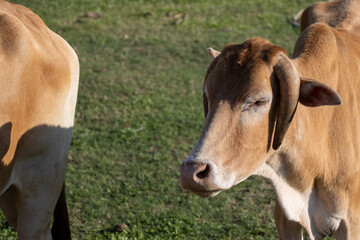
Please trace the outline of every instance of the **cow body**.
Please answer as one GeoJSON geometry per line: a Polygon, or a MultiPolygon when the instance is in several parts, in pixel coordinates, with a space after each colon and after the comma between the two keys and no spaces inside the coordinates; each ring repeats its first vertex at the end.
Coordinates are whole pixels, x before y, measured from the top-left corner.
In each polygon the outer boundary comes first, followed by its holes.
{"type": "Polygon", "coordinates": [[[360,235],[360,163],[358,158],[360,149],[360,122],[356,119],[360,114],[360,96],[356,93],[360,87],[360,35],[357,18],[360,10],[356,1],[315,4],[303,12],[302,32],[294,48],[293,59],[287,58],[282,49],[263,39],[256,38],[239,45],[229,45],[220,53],[209,51],[214,59],[205,77],[204,92],[205,127],[197,145],[189,158],[184,161],[181,170],[181,183],[183,187],[203,196],[211,196],[240,182],[252,175],[259,175],[270,179],[276,192],[275,220],[280,239],[303,239],[302,226],[306,231],[311,239],[321,239],[331,234],[338,239],[357,239],[360,235]],[[337,13],[334,7],[324,7],[324,4],[342,5],[337,13]],[[338,106],[325,106],[342,104],[338,106]]]}
{"type": "Polygon", "coordinates": [[[46,27],[42,20],[28,9],[22,6],[0,1],[0,103],[0,154],[2,159],[0,166],[0,206],[12,227],[17,231],[19,239],[51,239],[50,226],[52,215],[56,205],[57,213],[65,217],[65,219],[54,219],[53,239],[70,239],[64,190],[65,172],[73,125],[78,86],[79,68],[77,55],[69,45],[59,36],[46,27]],[[55,225],[61,224],[64,220],[64,228],[55,225]]]}

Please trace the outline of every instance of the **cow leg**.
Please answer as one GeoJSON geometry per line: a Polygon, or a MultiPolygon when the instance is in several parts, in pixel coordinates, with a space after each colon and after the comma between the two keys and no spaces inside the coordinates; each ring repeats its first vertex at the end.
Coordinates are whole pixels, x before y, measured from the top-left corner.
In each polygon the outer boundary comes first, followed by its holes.
{"type": "Polygon", "coordinates": [[[18,233],[18,240],[27,239],[51,240],[50,227],[50,222],[52,215],[52,210],[49,210],[49,204],[42,200],[39,200],[43,197],[38,198],[38,196],[32,196],[32,194],[23,194],[19,192],[16,188],[12,186],[0,197],[0,206],[7,220],[10,224],[18,233]]]}
{"type": "Polygon", "coordinates": [[[59,198],[57,201],[55,209],[53,215],[54,216],[53,225],[51,231],[51,235],[52,233],[53,240],[71,240],[71,235],[69,223],[69,219],[66,201],[65,190],[65,184],[64,184],[61,191],[59,198]]]}
{"type": "Polygon", "coordinates": [[[17,221],[16,229],[19,240],[52,240],[50,225],[54,210],[64,184],[68,151],[70,145],[71,135],[71,129],[66,129],[57,127],[40,126],[30,130],[22,136],[18,144],[20,150],[27,154],[19,154],[14,165],[13,172],[14,177],[13,184],[17,189],[16,193],[17,221]]]}
{"type": "Polygon", "coordinates": [[[18,194],[20,195],[17,201],[18,219],[16,230],[18,234],[18,240],[51,240],[50,223],[55,205],[56,200],[53,200],[53,197],[46,193],[46,188],[42,194],[38,192],[33,194],[28,192],[18,194]]]}
{"type": "MultiPolygon", "coordinates": [[[[29,176],[23,171],[22,178],[19,183],[19,187],[16,201],[17,211],[17,223],[16,232],[17,230],[19,240],[51,240],[52,238],[50,228],[50,224],[56,204],[60,194],[63,185],[65,174],[65,170],[58,171],[52,166],[47,167],[45,164],[44,170],[35,174],[28,172],[29,176]]],[[[40,157],[39,161],[50,162],[49,158],[40,157]]],[[[39,166],[40,170],[44,166],[39,166]]]]}
{"type": "MultiPolygon", "coordinates": [[[[17,206],[17,225],[16,230],[18,234],[18,240],[52,240],[50,228],[50,224],[55,206],[60,193],[62,185],[58,185],[54,183],[53,185],[41,185],[37,186],[29,191],[20,192],[16,202],[17,206]],[[56,193],[53,192],[57,189],[56,193]]],[[[49,179],[50,183],[53,179],[49,179]]]]}
{"type": "Polygon", "coordinates": [[[11,186],[7,191],[3,193],[3,194],[0,198],[0,207],[2,210],[7,220],[11,226],[15,229],[16,229],[17,221],[16,199],[16,190],[15,188],[11,186]]]}
{"type": "Polygon", "coordinates": [[[280,240],[303,240],[302,228],[300,224],[292,221],[289,221],[286,217],[282,210],[277,201],[276,202],[274,213],[275,221],[278,234],[280,240]]]}
{"type": "Polygon", "coordinates": [[[350,235],[349,232],[348,228],[347,228],[345,223],[343,220],[340,224],[339,228],[333,233],[333,237],[334,235],[335,239],[339,240],[346,239],[358,239],[359,234],[358,234],[353,235],[357,237],[353,238],[352,238],[348,235],[350,235]]]}

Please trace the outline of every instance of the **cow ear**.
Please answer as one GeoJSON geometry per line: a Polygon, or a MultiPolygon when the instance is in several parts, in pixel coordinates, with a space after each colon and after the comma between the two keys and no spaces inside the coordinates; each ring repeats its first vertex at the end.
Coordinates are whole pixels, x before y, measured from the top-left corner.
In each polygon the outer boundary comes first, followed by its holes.
{"type": "Polygon", "coordinates": [[[311,79],[309,79],[301,78],[300,88],[299,101],[302,104],[308,107],[315,107],[327,105],[339,105],[343,102],[342,101],[339,95],[332,89],[324,84],[315,81],[311,79]]]}
{"type": "Polygon", "coordinates": [[[212,48],[208,48],[207,51],[209,55],[212,59],[214,59],[219,55],[220,55],[221,52],[217,51],[212,48]]]}

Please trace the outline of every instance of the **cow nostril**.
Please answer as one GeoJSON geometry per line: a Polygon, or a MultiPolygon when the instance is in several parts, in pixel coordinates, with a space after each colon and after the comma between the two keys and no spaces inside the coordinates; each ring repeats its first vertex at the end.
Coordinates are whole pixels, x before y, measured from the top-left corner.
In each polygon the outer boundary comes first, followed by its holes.
{"type": "Polygon", "coordinates": [[[209,175],[210,169],[209,165],[207,164],[206,163],[205,169],[197,173],[196,172],[196,177],[200,179],[204,179],[205,178],[209,175]]]}

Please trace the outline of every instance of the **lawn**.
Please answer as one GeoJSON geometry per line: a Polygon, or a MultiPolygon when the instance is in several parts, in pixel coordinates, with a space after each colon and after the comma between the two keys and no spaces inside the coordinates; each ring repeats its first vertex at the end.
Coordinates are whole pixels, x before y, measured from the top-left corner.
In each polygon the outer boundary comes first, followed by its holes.
{"type": "MultiPolygon", "coordinates": [[[[69,211],[73,239],[264,239],[276,239],[276,231],[272,213],[274,205],[274,195],[271,185],[264,179],[253,177],[214,198],[202,198],[182,190],[179,184],[179,169],[182,162],[192,150],[201,132],[203,124],[202,99],[202,85],[205,73],[211,60],[205,49],[210,46],[220,51],[227,43],[241,43],[252,37],[261,36],[286,49],[290,55],[300,29],[290,24],[292,16],[312,2],[308,0],[135,0],[20,0],[15,2],[27,6],[40,16],[51,29],[65,38],[79,55],[81,70],[79,92],[75,124],[66,180],[69,211]],[[114,225],[124,223],[129,227],[121,233],[114,230],[114,225]]],[[[0,239],[15,239],[16,235],[1,215],[0,228],[0,239]]]]}

